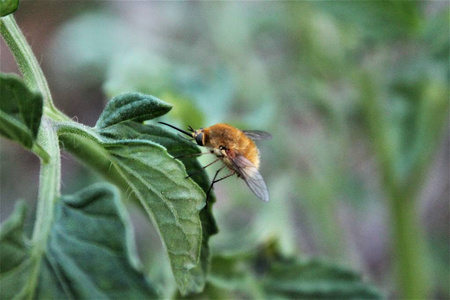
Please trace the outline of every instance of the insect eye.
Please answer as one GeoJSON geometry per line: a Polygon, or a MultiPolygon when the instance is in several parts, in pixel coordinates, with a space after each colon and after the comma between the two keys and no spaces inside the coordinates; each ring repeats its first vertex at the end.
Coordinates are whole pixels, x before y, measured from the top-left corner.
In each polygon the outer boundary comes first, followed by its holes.
{"type": "Polygon", "coordinates": [[[198,145],[203,146],[204,146],[203,143],[203,133],[199,133],[199,134],[195,136],[195,139],[198,145]]]}
{"type": "Polygon", "coordinates": [[[224,150],[227,149],[223,146],[219,146],[219,150],[224,150]]]}

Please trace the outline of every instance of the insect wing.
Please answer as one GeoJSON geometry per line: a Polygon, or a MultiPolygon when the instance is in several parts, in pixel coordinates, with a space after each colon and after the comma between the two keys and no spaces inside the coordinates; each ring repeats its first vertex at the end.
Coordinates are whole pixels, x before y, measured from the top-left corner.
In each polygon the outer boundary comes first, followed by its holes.
{"type": "Polygon", "coordinates": [[[273,136],[269,133],[264,131],[254,130],[242,130],[243,133],[248,137],[254,140],[260,140],[271,139],[272,137],[273,136]]]}
{"type": "Polygon", "coordinates": [[[269,200],[269,196],[267,188],[265,183],[261,175],[256,167],[247,159],[244,156],[238,155],[232,161],[236,171],[244,180],[250,189],[257,197],[263,201],[267,202],[269,200]]]}

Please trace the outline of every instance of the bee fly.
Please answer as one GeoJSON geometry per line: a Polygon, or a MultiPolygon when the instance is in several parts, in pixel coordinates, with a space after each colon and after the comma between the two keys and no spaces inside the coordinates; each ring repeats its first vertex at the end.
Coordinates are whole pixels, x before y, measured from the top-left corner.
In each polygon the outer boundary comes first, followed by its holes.
{"type": "Polygon", "coordinates": [[[247,130],[240,130],[227,124],[221,123],[208,127],[195,130],[189,126],[189,132],[183,130],[169,124],[162,122],[158,122],[164,125],[168,126],[190,137],[200,146],[206,147],[209,152],[201,153],[195,155],[210,154],[214,154],[217,158],[212,162],[204,167],[205,168],[220,160],[224,165],[218,169],[215,174],[207,194],[207,199],[214,184],[235,174],[244,180],[252,192],[260,199],[266,202],[269,200],[269,196],[266,185],[261,175],[258,170],[260,162],[258,149],[255,144],[254,140],[270,139],[272,136],[268,133],[263,131],[247,130]],[[221,178],[216,179],[218,175],[226,166],[231,173],[221,178]]]}

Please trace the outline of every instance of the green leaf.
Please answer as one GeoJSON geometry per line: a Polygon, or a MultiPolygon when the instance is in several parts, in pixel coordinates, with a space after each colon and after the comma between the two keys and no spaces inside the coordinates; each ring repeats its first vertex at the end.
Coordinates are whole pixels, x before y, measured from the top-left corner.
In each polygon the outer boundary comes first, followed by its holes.
{"type": "Polygon", "coordinates": [[[103,128],[126,121],[130,121],[141,122],[155,118],[165,114],[172,108],[172,106],[152,96],[139,93],[125,93],[113,98],[107,105],[96,124],[96,128],[103,128]]]}
{"type": "Polygon", "coordinates": [[[317,260],[302,261],[295,259],[287,259],[273,262],[265,274],[265,277],[262,283],[265,291],[270,298],[279,298],[284,297],[294,299],[381,299],[382,297],[376,289],[362,282],[361,277],[356,273],[346,268],[334,265],[323,261],[317,260]]]}
{"type": "MultiPolygon", "coordinates": [[[[147,125],[131,122],[125,122],[108,128],[99,132],[103,135],[116,139],[135,139],[139,140],[152,141],[164,146],[171,155],[176,157],[199,153],[198,147],[161,127],[162,126],[147,125]]],[[[200,215],[202,236],[197,237],[196,243],[201,242],[200,263],[191,272],[194,277],[193,279],[196,283],[190,290],[190,292],[199,292],[204,283],[204,277],[206,276],[210,260],[208,242],[210,237],[218,232],[217,225],[212,213],[212,205],[215,201],[214,195],[210,195],[207,205],[200,211],[200,215]]],[[[188,171],[194,174],[190,178],[196,182],[202,189],[205,193],[208,191],[210,183],[207,175],[195,157],[187,157],[181,160],[188,171]]],[[[185,182],[190,184],[190,180],[184,178],[185,174],[180,174],[184,177],[179,179],[181,184],[185,182]]],[[[177,273],[172,265],[176,277],[182,275],[177,273]]],[[[171,233],[160,232],[162,235],[171,233]]],[[[205,199],[203,194],[202,203],[205,199]]],[[[155,211],[154,215],[160,214],[155,211]]],[[[169,258],[171,256],[169,251],[169,258]]]]}
{"type": "MultiPolygon", "coordinates": [[[[167,111],[170,107],[152,97],[138,94],[133,99],[129,94],[113,101],[104,112],[95,129],[70,122],[58,123],[58,136],[65,148],[120,187],[124,192],[138,199],[159,232],[168,255],[177,286],[182,294],[197,293],[204,288],[209,260],[208,238],[218,231],[211,210],[212,204],[205,208],[205,192],[209,187],[207,176],[193,157],[185,161],[185,165],[172,157],[162,145],[166,146],[172,155],[179,153],[198,153],[198,148],[175,135],[155,126],[148,126],[135,122],[158,116],[167,111]],[[193,171],[202,171],[191,178],[186,179],[186,168],[193,171]],[[112,110],[115,106],[121,113],[116,113],[112,110]],[[140,112],[143,103],[147,108],[140,112]]],[[[215,202],[213,197],[209,203],[215,202]]]]}
{"type": "Polygon", "coordinates": [[[213,256],[211,263],[211,268],[206,287],[200,294],[192,295],[185,297],[178,295],[172,298],[179,299],[260,299],[265,299],[262,289],[262,286],[257,285],[254,276],[246,264],[246,262],[242,260],[242,257],[232,256],[213,256]]]}
{"type": "Polygon", "coordinates": [[[31,269],[30,256],[31,251],[23,234],[24,221],[26,214],[26,205],[22,202],[18,202],[16,205],[16,209],[8,220],[4,222],[0,228],[0,289],[3,299],[13,299],[14,295],[24,295],[29,277],[30,267],[31,269]]]}
{"type": "Polygon", "coordinates": [[[268,298],[312,299],[383,299],[382,295],[375,288],[364,282],[359,274],[345,267],[336,265],[329,262],[316,259],[308,260],[304,260],[291,256],[283,256],[278,250],[278,245],[274,242],[270,242],[263,247],[254,260],[259,275],[260,281],[268,298]]]}
{"type": "Polygon", "coordinates": [[[136,255],[133,247],[125,208],[121,206],[116,190],[108,184],[96,184],[72,196],[65,196],[56,204],[53,225],[48,239],[31,242],[26,239],[23,231],[25,215],[25,208],[23,204],[19,204],[12,216],[2,226],[0,232],[0,289],[5,299],[20,298],[54,299],[105,298],[129,299],[148,298],[158,299],[158,294],[138,269],[136,255]]]}
{"type": "Polygon", "coordinates": [[[19,5],[19,1],[17,0],[0,0],[0,17],[3,17],[8,15],[16,11],[19,5]]]}
{"type": "Polygon", "coordinates": [[[26,148],[31,149],[36,139],[41,120],[43,108],[43,100],[40,94],[30,91],[21,79],[15,75],[10,75],[0,74],[0,93],[1,97],[0,106],[0,134],[10,139],[17,141],[26,148]]]}
{"type": "MultiPolygon", "coordinates": [[[[103,144],[112,156],[112,160],[129,184],[155,223],[166,246],[169,257],[177,284],[182,294],[199,292],[203,289],[207,270],[209,263],[209,250],[208,243],[209,237],[217,232],[217,227],[211,211],[214,198],[209,199],[209,205],[204,207],[205,195],[203,191],[207,191],[209,184],[206,173],[201,172],[187,179],[183,165],[178,161],[167,155],[160,145],[164,145],[171,155],[176,156],[198,153],[198,147],[157,126],[145,125],[133,122],[127,122],[111,126],[99,132],[103,135],[118,141],[103,144]]],[[[186,168],[192,172],[201,171],[201,167],[195,158],[183,159],[186,168]]]]}
{"type": "Polygon", "coordinates": [[[205,290],[200,296],[207,299],[214,299],[218,291],[229,298],[285,299],[379,299],[383,298],[377,289],[362,281],[361,276],[347,268],[319,260],[303,260],[297,257],[282,255],[278,250],[276,243],[270,241],[258,250],[250,251],[245,255],[217,255],[213,257],[211,269],[205,290]]]}

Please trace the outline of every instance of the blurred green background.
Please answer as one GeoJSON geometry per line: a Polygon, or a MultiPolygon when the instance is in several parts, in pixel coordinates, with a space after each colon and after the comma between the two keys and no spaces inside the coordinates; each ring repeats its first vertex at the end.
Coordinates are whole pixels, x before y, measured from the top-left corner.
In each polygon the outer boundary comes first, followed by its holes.
{"type": "MultiPolygon", "coordinates": [[[[325,257],[358,270],[391,298],[399,294],[399,283],[396,274],[397,258],[403,254],[396,244],[396,227],[403,209],[417,211],[417,217],[412,217],[418,238],[427,294],[434,298],[449,298],[449,103],[449,5],[447,1],[275,2],[239,2],[27,1],[22,3],[15,16],[43,68],[58,108],[81,123],[93,126],[109,98],[123,92],[138,91],[154,95],[175,106],[162,120],[184,128],[190,125],[195,128],[226,122],[243,129],[256,129],[270,131],[275,138],[258,143],[261,154],[261,172],[267,184],[271,199],[267,204],[260,202],[240,179],[232,178],[215,185],[217,201],[214,207],[220,233],[210,240],[215,253],[238,253],[250,250],[262,242],[276,240],[283,253],[325,257]],[[393,198],[390,187],[390,169],[399,176],[403,185],[401,197],[393,198]]],[[[36,206],[39,160],[13,143],[1,138],[1,222],[13,211],[13,203],[20,198],[36,206]]],[[[167,261],[161,260],[161,244],[156,232],[135,207],[130,206],[141,258],[153,278],[172,284],[167,261]]],[[[91,171],[79,164],[68,153],[63,153],[63,193],[71,193],[99,179],[91,171]]],[[[1,72],[18,72],[13,57],[1,40],[1,72]]],[[[204,165],[212,159],[202,157],[204,165]]],[[[33,225],[32,213],[28,225],[33,225]]]]}

